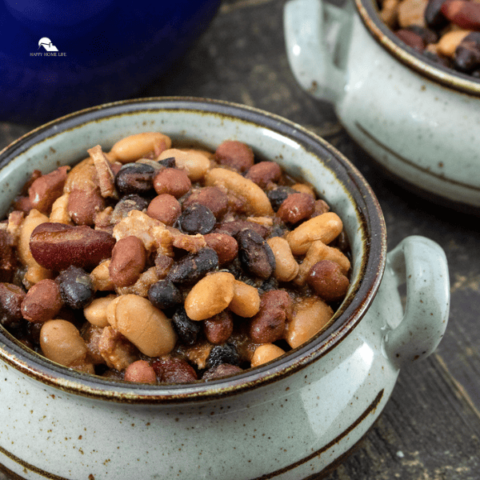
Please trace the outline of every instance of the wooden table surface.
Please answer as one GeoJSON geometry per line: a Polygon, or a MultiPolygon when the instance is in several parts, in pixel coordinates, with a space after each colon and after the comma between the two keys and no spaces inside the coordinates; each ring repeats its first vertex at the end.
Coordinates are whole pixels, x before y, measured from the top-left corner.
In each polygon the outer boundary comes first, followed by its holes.
{"type": "MultiPolygon", "coordinates": [[[[283,116],[308,128],[327,139],[351,160],[367,179],[378,197],[386,219],[389,250],[408,235],[423,235],[439,243],[445,251],[449,262],[452,298],[449,325],[445,336],[436,353],[424,361],[402,371],[390,401],[381,417],[356,450],[345,462],[325,478],[329,480],[389,480],[393,479],[422,480],[480,480],[480,333],[478,308],[480,304],[480,242],[479,219],[453,212],[419,198],[392,183],[370,165],[367,157],[355,145],[337,121],[331,106],[312,100],[297,85],[289,68],[285,51],[282,20],[284,0],[227,0],[206,32],[188,54],[161,79],[144,91],[141,96],[183,95],[215,98],[254,106],[283,116]]],[[[0,149],[34,126],[0,123],[0,149]]]]}

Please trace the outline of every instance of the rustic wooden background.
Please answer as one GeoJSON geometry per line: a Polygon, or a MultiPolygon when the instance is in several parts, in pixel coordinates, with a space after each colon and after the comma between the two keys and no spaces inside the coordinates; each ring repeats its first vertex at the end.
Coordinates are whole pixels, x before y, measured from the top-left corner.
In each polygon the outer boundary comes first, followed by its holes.
{"type": "MultiPolygon", "coordinates": [[[[402,371],[390,402],[374,427],[351,456],[326,478],[330,480],[388,480],[395,479],[430,480],[480,480],[480,333],[478,308],[480,304],[480,242],[479,219],[457,213],[420,199],[392,183],[369,164],[368,159],[354,144],[337,121],[332,107],[309,98],[296,83],[290,71],[285,51],[282,20],[284,0],[225,0],[212,24],[193,49],[161,79],[142,92],[142,96],[183,95],[216,98],[254,106],[283,116],[305,126],[330,141],[356,165],[368,180],[379,198],[387,222],[389,250],[407,235],[423,235],[437,241],[445,250],[449,261],[452,299],[450,320],[447,333],[436,353],[426,360],[402,371]]],[[[0,123],[0,149],[35,126],[0,123]]]]}

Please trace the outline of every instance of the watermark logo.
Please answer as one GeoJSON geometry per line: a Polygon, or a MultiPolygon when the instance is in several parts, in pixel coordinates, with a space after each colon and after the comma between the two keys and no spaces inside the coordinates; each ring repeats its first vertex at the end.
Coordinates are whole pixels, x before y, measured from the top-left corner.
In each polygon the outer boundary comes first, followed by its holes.
{"type": "Polygon", "coordinates": [[[38,43],[38,49],[42,50],[32,53],[31,51],[30,56],[54,56],[63,57],[67,56],[65,52],[59,52],[58,49],[48,37],[42,37],[38,43]]]}
{"type": "Polygon", "coordinates": [[[38,43],[39,48],[42,47],[47,51],[50,52],[58,52],[58,50],[56,46],[54,46],[50,39],[46,37],[44,37],[40,39],[38,43]]]}

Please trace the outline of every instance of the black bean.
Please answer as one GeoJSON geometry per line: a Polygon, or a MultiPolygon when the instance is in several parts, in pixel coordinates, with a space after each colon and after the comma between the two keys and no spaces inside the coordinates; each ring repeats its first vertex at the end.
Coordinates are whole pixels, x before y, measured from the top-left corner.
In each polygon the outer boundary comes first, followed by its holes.
{"type": "Polygon", "coordinates": [[[176,168],[176,162],[174,157],[170,157],[163,160],[159,160],[161,161],[157,162],[167,168],[176,168]]]}
{"type": "Polygon", "coordinates": [[[203,248],[196,254],[190,254],[185,257],[175,264],[173,265],[168,274],[167,279],[174,283],[183,284],[195,283],[205,275],[205,274],[218,268],[218,256],[214,250],[210,248],[203,248]]]}
{"type": "Polygon", "coordinates": [[[62,299],[67,306],[73,309],[80,309],[85,307],[93,300],[94,292],[92,281],[88,273],[80,267],[70,266],[59,274],[55,281],[59,284],[62,299]]]}
{"type": "Polygon", "coordinates": [[[203,235],[207,234],[212,231],[215,226],[216,219],[211,210],[207,207],[201,204],[194,204],[187,207],[182,213],[178,220],[181,230],[186,233],[191,234],[197,234],[199,233],[203,235]]]}
{"type": "Polygon", "coordinates": [[[240,356],[237,351],[234,345],[228,343],[223,345],[218,345],[212,348],[208,357],[206,361],[206,366],[208,370],[219,365],[222,364],[238,365],[240,361],[240,356]]]}
{"type": "Polygon", "coordinates": [[[278,289],[278,282],[273,276],[269,279],[264,281],[261,285],[258,290],[260,295],[262,295],[267,292],[278,289]]]}
{"type": "Polygon", "coordinates": [[[180,291],[171,281],[165,280],[161,280],[153,285],[149,288],[148,297],[151,303],[157,308],[162,310],[172,308],[179,304],[183,302],[183,297],[180,291]]]}
{"type": "Polygon", "coordinates": [[[131,194],[125,196],[121,199],[117,203],[112,213],[111,219],[111,223],[114,224],[119,223],[122,219],[126,217],[130,211],[136,210],[141,211],[147,208],[149,203],[146,199],[136,194],[131,194]]]}
{"type": "Polygon", "coordinates": [[[252,274],[263,279],[269,278],[274,272],[276,265],[275,258],[269,245],[259,234],[252,230],[243,230],[236,236],[239,246],[239,258],[243,268],[252,274]]]}
{"type": "Polygon", "coordinates": [[[279,226],[277,226],[273,228],[269,236],[269,238],[278,237],[283,237],[287,230],[286,228],[283,228],[279,226]]]}
{"type": "Polygon", "coordinates": [[[267,192],[267,196],[269,199],[271,204],[274,211],[278,210],[285,199],[291,194],[296,192],[292,188],[283,186],[281,186],[267,192]]]}
{"type": "Polygon", "coordinates": [[[470,72],[476,69],[480,66],[480,32],[474,32],[467,35],[456,49],[454,59],[454,68],[463,72],[470,72]]]}
{"type": "Polygon", "coordinates": [[[177,309],[173,316],[172,320],[173,326],[178,336],[183,343],[187,345],[194,345],[196,341],[198,336],[202,329],[202,322],[194,321],[190,319],[187,315],[185,310],[183,306],[177,309]]]}
{"type": "Polygon", "coordinates": [[[450,68],[452,67],[450,60],[445,57],[442,57],[432,52],[426,51],[426,50],[421,53],[425,56],[425,57],[445,67],[450,68]]]}
{"type": "Polygon", "coordinates": [[[441,7],[446,0],[429,0],[425,10],[424,16],[427,26],[435,30],[439,30],[448,25],[449,22],[446,18],[441,11],[441,7]]]}
{"type": "Polygon", "coordinates": [[[23,289],[15,285],[8,283],[0,283],[0,324],[6,327],[13,327],[18,326],[18,324],[22,319],[21,304],[26,295],[23,289]]]}
{"type": "Polygon", "coordinates": [[[131,163],[122,167],[115,177],[115,183],[118,190],[123,194],[147,194],[153,190],[153,178],[157,172],[152,166],[140,163],[131,163]]]}

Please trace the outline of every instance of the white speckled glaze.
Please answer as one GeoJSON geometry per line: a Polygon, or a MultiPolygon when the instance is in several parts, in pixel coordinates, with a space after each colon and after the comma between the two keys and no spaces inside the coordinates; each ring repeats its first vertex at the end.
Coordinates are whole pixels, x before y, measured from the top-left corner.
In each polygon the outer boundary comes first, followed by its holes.
{"type": "Polygon", "coordinates": [[[173,136],[175,142],[185,137],[212,148],[228,137],[249,143],[257,154],[278,161],[287,171],[310,180],[342,218],[353,249],[352,284],[339,316],[326,332],[280,359],[237,376],[191,386],[143,386],[108,381],[64,368],[29,351],[0,327],[0,468],[21,478],[115,479],[239,479],[269,478],[298,480],[323,471],[358,442],[382,411],[392,391],[401,366],[429,355],[437,346],[446,328],[449,308],[448,272],[444,253],[438,245],[422,237],[408,237],[386,257],[383,218],[375,198],[356,169],[327,143],[288,121],[252,109],[219,102],[184,99],[158,99],[109,105],[54,122],[25,137],[0,154],[0,188],[3,213],[31,169],[51,170],[58,164],[70,164],[85,156],[85,149],[100,142],[106,148],[127,134],[156,129],[173,136]],[[407,306],[404,314],[397,286],[407,281],[407,306]],[[376,226],[370,234],[366,225],[376,226]],[[366,197],[368,208],[361,204],[366,197]]]}
{"type": "Polygon", "coordinates": [[[285,7],[285,31],[287,52],[292,70],[301,86],[315,97],[334,103],[338,117],[350,135],[386,170],[417,189],[444,198],[452,204],[469,209],[480,207],[480,137],[476,134],[480,121],[480,84],[472,79],[441,67],[435,67],[400,41],[378,19],[370,0],[347,0],[343,7],[339,8],[320,0],[290,0],[285,7]]]}

